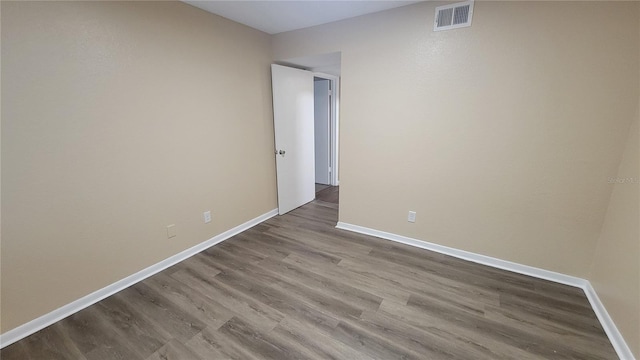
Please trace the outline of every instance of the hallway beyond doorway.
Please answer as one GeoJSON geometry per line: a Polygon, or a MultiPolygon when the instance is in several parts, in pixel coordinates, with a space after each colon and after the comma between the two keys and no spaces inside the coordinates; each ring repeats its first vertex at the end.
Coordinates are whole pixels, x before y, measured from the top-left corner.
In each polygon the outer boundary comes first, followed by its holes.
{"type": "Polygon", "coordinates": [[[316,200],[332,203],[337,205],[339,202],[339,186],[332,186],[328,185],[316,184],[316,200]]]}

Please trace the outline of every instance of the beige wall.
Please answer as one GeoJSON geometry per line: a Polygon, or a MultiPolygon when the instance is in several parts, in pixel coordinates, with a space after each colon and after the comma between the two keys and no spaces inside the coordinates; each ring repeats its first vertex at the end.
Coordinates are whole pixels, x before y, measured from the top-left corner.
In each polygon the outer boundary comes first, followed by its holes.
{"type": "Polygon", "coordinates": [[[428,2],[312,28],[275,35],[273,45],[275,60],[342,51],[340,221],[385,231],[580,277],[587,276],[612,189],[606,178],[616,172],[638,100],[638,2],[476,2],[472,27],[452,31],[432,32],[435,3],[428,2]],[[415,225],[406,221],[408,210],[418,211],[415,225]]]}
{"type": "Polygon", "coordinates": [[[572,275],[590,278],[631,346],[638,337],[638,319],[624,315],[638,309],[638,259],[637,211],[637,185],[610,185],[607,178],[635,172],[637,178],[637,124],[627,140],[631,121],[638,118],[639,39],[640,5],[636,2],[476,2],[472,28],[433,33],[434,3],[425,3],[271,37],[180,3],[2,3],[2,178],[1,331],[2,333],[276,207],[275,172],[272,155],[273,135],[268,64],[275,60],[342,51],[341,148],[341,193],[340,220],[572,275]],[[165,225],[177,223],[178,238],[167,240],[165,225]],[[215,221],[207,225],[201,222],[202,211],[212,209],[215,221]],[[409,209],[419,212],[415,225],[405,222],[409,209]]]}
{"type": "Polygon", "coordinates": [[[276,207],[272,117],[269,66],[271,61],[270,36],[178,2],[2,2],[2,214],[2,333],[7,331],[266,212],[276,207]],[[176,223],[178,237],[168,240],[165,226],[176,223]],[[209,208],[213,213],[213,223],[203,224],[201,213],[209,208]]]}
{"type": "MultiPolygon", "coordinates": [[[[630,347],[636,358],[640,359],[640,190],[640,144],[639,137],[640,105],[637,109],[634,123],[630,129],[624,153],[617,172],[611,176],[614,180],[612,193],[589,277],[600,298],[630,347]]],[[[640,34],[640,22],[638,22],[638,31],[640,34]]],[[[637,102],[640,104],[640,95],[637,102]]]]}
{"type": "Polygon", "coordinates": [[[637,358],[640,358],[640,215],[639,207],[640,201],[639,183],[640,179],[639,160],[640,149],[639,142],[638,115],[630,131],[624,154],[618,171],[610,176],[616,182],[612,184],[613,190],[605,220],[595,253],[594,260],[589,278],[606,308],[637,358]]]}

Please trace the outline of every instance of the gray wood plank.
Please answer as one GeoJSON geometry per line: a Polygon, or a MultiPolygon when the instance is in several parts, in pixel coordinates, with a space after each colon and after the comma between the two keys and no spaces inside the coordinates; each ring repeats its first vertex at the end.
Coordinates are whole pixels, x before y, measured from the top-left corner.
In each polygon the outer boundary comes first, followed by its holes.
{"type": "Polygon", "coordinates": [[[182,341],[186,341],[206,327],[205,323],[199,320],[196,314],[192,314],[180,308],[143,282],[126,289],[115,295],[123,301],[130,302],[141,315],[159,331],[168,338],[175,338],[182,341]]]}
{"type": "Polygon", "coordinates": [[[290,344],[286,338],[281,337],[275,332],[263,333],[239,319],[234,317],[222,326],[218,331],[256,357],[264,359],[282,360],[291,359],[307,359],[310,357],[297,347],[290,344]]]}
{"type": "Polygon", "coordinates": [[[387,282],[379,281],[374,277],[360,274],[319,261],[301,254],[293,253],[282,261],[286,263],[295,265],[309,269],[314,272],[318,273],[337,281],[346,281],[349,285],[388,300],[403,304],[405,305],[411,293],[405,289],[396,286],[387,282]]]}
{"type": "Polygon", "coordinates": [[[334,337],[334,331],[326,331],[326,329],[318,328],[307,322],[302,322],[290,317],[285,317],[273,331],[277,333],[282,337],[289,338],[292,342],[296,342],[312,353],[317,357],[321,359],[333,359],[338,360],[342,359],[365,360],[371,360],[373,358],[351,347],[334,337]]]}
{"type": "Polygon", "coordinates": [[[193,352],[204,359],[227,360],[238,359],[257,360],[261,358],[259,356],[255,356],[247,349],[242,346],[237,344],[216,329],[212,329],[206,328],[200,333],[188,341],[185,345],[193,352]]]}
{"type": "Polygon", "coordinates": [[[127,301],[123,301],[121,298],[112,296],[96,304],[95,308],[103,317],[105,322],[109,323],[117,332],[119,339],[128,344],[130,348],[138,354],[141,358],[145,358],[163,346],[171,337],[167,334],[157,330],[155,326],[149,322],[135,310],[133,309],[127,301]]]}
{"type": "Polygon", "coordinates": [[[59,323],[57,323],[42,330],[21,342],[16,343],[3,350],[0,358],[4,360],[19,359],[48,359],[57,360],[86,359],[73,341],[64,332],[59,323]]]}
{"type": "Polygon", "coordinates": [[[221,326],[233,316],[229,310],[217,302],[203,295],[184,284],[167,275],[161,273],[147,279],[145,283],[171,301],[179,307],[206,324],[208,328],[218,328],[221,326]]]}
{"type": "Polygon", "coordinates": [[[258,301],[219,282],[218,279],[205,277],[201,276],[198,272],[191,269],[185,269],[170,275],[174,278],[190,287],[194,291],[198,291],[213,302],[217,302],[230,311],[230,315],[240,317],[254,326],[264,331],[273,329],[284,316],[282,313],[258,301]]]}
{"type": "Polygon", "coordinates": [[[539,359],[539,356],[534,355],[518,348],[493,339],[474,329],[458,325],[456,321],[451,321],[434,316],[427,312],[418,312],[408,306],[399,306],[398,304],[388,301],[383,301],[378,313],[384,316],[390,317],[426,332],[431,333],[457,343],[462,347],[469,347],[480,353],[476,356],[481,357],[485,354],[491,354],[490,358],[497,359],[517,359],[526,360],[539,359]]]}
{"type": "Polygon", "coordinates": [[[343,299],[347,302],[363,309],[374,310],[378,308],[382,301],[381,297],[372,294],[349,285],[341,281],[334,280],[324,276],[294,265],[269,259],[265,259],[257,264],[258,268],[263,269],[290,282],[316,290],[333,297],[343,299]]]}
{"type": "Polygon", "coordinates": [[[198,355],[194,352],[188,347],[178,340],[172,339],[156,352],[149,356],[146,360],[200,360],[209,359],[209,357],[203,358],[198,355]]]}
{"type": "Polygon", "coordinates": [[[335,317],[331,315],[318,310],[308,303],[290,295],[281,290],[273,288],[257,280],[252,279],[250,276],[235,274],[228,274],[224,272],[216,276],[220,281],[254,299],[286,315],[301,319],[312,323],[319,327],[328,328],[333,328],[337,325],[338,321],[335,317]]]}
{"type": "MultiPolygon", "coordinates": [[[[65,328],[70,338],[84,355],[87,360],[118,359],[143,359],[133,351],[113,327],[109,325],[102,314],[95,306],[91,306],[65,319],[61,325],[65,328]]],[[[29,359],[38,359],[40,358],[30,356],[29,359]]]]}

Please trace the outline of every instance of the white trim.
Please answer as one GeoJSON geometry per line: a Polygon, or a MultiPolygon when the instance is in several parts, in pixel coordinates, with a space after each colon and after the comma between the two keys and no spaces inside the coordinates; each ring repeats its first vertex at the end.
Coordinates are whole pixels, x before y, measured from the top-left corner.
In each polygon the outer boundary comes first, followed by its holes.
{"type": "Polygon", "coordinates": [[[620,359],[627,360],[635,360],[634,356],[624,339],[622,335],[617,328],[614,323],[590,282],[587,281],[586,285],[583,289],[597,317],[620,359]]]}
{"type": "Polygon", "coordinates": [[[576,287],[581,288],[584,292],[603,328],[619,357],[624,360],[635,360],[627,344],[588,280],[555,272],[479,254],[457,249],[404,236],[338,221],[336,228],[372,236],[401,243],[412,246],[433,251],[465,260],[517,273],[576,287]]]}
{"type": "Polygon", "coordinates": [[[493,267],[535,277],[568,285],[582,288],[586,282],[584,279],[542,269],[520,264],[483,255],[453,248],[432,243],[382,231],[342,222],[338,222],[335,228],[356,232],[398,242],[408,245],[429,250],[448,255],[458,258],[493,267]]]}
{"type": "Polygon", "coordinates": [[[196,254],[275,216],[278,214],[278,210],[274,209],[266,213],[222,233],[210,239],[159,262],[116,282],[50,312],[18,327],[4,333],[0,335],[0,349],[5,347],[34,333],[85,308],[96,303],[101,300],[143,280],[196,254]]]}

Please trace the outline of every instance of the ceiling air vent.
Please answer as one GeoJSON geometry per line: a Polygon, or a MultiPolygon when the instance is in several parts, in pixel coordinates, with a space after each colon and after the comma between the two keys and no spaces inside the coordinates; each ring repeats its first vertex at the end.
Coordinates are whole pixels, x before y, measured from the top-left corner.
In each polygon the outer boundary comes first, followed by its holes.
{"type": "Polygon", "coordinates": [[[462,2],[436,7],[436,10],[434,24],[434,31],[446,30],[470,26],[472,19],[474,0],[462,2]]]}

